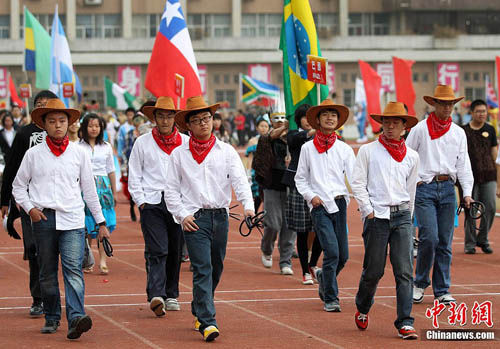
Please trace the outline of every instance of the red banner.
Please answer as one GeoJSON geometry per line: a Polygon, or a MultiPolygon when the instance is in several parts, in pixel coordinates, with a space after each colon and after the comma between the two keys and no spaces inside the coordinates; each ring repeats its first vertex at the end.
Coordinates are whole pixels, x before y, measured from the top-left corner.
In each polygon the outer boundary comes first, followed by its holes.
{"type": "Polygon", "coordinates": [[[23,108],[25,107],[25,103],[20,99],[18,95],[11,75],[9,75],[9,87],[10,97],[13,103],[18,105],[19,107],[23,108]]]}
{"type": "MultiPolygon", "coordinates": [[[[497,81],[497,90],[499,94],[498,102],[499,101],[500,103],[500,56],[496,56],[496,63],[497,81]]],[[[493,80],[492,82],[493,86],[494,86],[493,80]]]]}
{"type": "MultiPolygon", "coordinates": [[[[381,82],[381,78],[373,68],[367,63],[359,59],[359,65],[364,85],[366,95],[367,103],[367,114],[381,114],[380,99],[381,82]]],[[[370,117],[369,119],[372,129],[374,133],[378,133],[380,130],[380,124],[375,121],[370,117]]]]}
{"type": "Polygon", "coordinates": [[[416,98],[415,90],[413,86],[412,65],[416,62],[412,60],[406,60],[398,58],[393,56],[393,65],[395,82],[396,94],[397,101],[404,103],[407,106],[409,115],[416,116],[414,105],[416,98]]]}

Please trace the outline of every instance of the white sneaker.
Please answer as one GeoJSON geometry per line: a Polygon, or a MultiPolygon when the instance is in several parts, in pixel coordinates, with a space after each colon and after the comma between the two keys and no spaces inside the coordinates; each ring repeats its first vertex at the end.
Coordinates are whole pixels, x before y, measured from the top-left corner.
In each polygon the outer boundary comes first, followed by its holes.
{"type": "Polygon", "coordinates": [[[180,309],[180,305],[177,300],[178,299],[172,298],[167,298],[166,303],[166,310],[169,311],[179,311],[180,309]]]}
{"type": "Polygon", "coordinates": [[[166,315],[165,308],[165,303],[162,297],[153,297],[150,303],[150,309],[157,315],[155,316],[161,317],[165,315],[166,315]]]}
{"type": "Polygon", "coordinates": [[[262,262],[264,266],[264,267],[269,268],[273,267],[272,266],[272,256],[270,255],[262,255],[262,262]]]}
{"type": "Polygon", "coordinates": [[[303,279],[302,284],[307,285],[313,285],[314,283],[314,282],[310,273],[306,273],[303,275],[303,279]]]}
{"type": "Polygon", "coordinates": [[[439,301],[439,302],[443,304],[448,305],[452,302],[456,302],[456,301],[452,295],[448,293],[441,296],[435,298],[439,301]]]}
{"type": "Polygon", "coordinates": [[[281,274],[284,275],[293,275],[293,271],[291,267],[286,266],[282,268],[281,269],[281,274]]]}
{"type": "Polygon", "coordinates": [[[417,304],[422,302],[424,297],[424,290],[423,288],[419,288],[415,286],[414,285],[413,292],[413,303],[415,303],[417,304]]]}

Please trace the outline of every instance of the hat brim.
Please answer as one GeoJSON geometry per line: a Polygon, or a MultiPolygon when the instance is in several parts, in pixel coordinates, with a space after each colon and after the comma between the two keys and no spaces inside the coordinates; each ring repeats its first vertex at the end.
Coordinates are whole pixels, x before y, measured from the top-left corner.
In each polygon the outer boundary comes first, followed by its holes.
{"type": "Polygon", "coordinates": [[[175,115],[175,121],[178,127],[184,130],[188,130],[187,124],[186,124],[185,120],[185,116],[190,113],[193,112],[206,110],[210,112],[213,116],[216,110],[217,110],[221,104],[217,103],[209,106],[204,106],[202,107],[178,111],[175,115]]]}
{"type": "Polygon", "coordinates": [[[317,105],[319,106],[314,106],[308,109],[306,113],[306,117],[309,124],[312,128],[317,129],[320,127],[318,117],[321,111],[326,110],[333,110],[337,111],[338,115],[338,121],[337,125],[335,129],[336,130],[340,128],[344,125],[348,118],[349,114],[349,109],[342,105],[317,105]]]}
{"type": "Polygon", "coordinates": [[[409,115],[401,114],[403,115],[392,115],[374,114],[370,114],[371,118],[377,122],[377,123],[382,124],[382,118],[385,117],[389,118],[391,117],[400,118],[406,120],[405,129],[409,129],[413,127],[418,123],[418,119],[416,117],[409,115]]]}
{"type": "Polygon", "coordinates": [[[451,102],[454,104],[458,103],[458,102],[464,98],[464,96],[463,96],[456,98],[439,98],[432,96],[423,96],[424,101],[430,105],[433,106],[435,105],[437,100],[442,101],[451,102]]]}
{"type": "Polygon", "coordinates": [[[154,114],[156,110],[160,110],[169,111],[176,113],[179,111],[176,109],[163,108],[159,108],[155,106],[144,106],[146,107],[142,108],[142,112],[150,121],[154,123],[155,121],[154,114]]]}
{"type": "Polygon", "coordinates": [[[33,122],[40,128],[45,130],[45,128],[43,120],[43,116],[49,113],[54,112],[62,112],[68,114],[68,125],[71,125],[79,119],[81,114],[79,110],[73,109],[67,108],[69,109],[47,108],[42,107],[40,108],[36,108],[32,111],[31,116],[33,122]]]}

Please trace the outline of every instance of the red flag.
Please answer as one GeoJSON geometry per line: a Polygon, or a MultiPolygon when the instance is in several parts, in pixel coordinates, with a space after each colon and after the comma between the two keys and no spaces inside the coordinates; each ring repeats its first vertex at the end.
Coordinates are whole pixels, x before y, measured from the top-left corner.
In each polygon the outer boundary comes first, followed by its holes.
{"type": "Polygon", "coordinates": [[[18,96],[16,88],[12,79],[12,77],[13,76],[9,75],[9,85],[10,97],[13,103],[18,105],[19,107],[24,108],[25,106],[25,104],[19,96],[18,96]]]}
{"type": "MultiPolygon", "coordinates": [[[[381,114],[380,99],[381,82],[381,78],[373,68],[367,63],[361,60],[358,60],[365,90],[367,103],[367,114],[381,114]]],[[[378,133],[380,129],[380,124],[375,121],[370,117],[368,117],[374,133],[378,133]]]]}
{"type": "Polygon", "coordinates": [[[398,58],[393,55],[393,65],[396,91],[396,95],[397,101],[404,103],[408,107],[408,111],[409,115],[416,115],[414,105],[416,98],[415,89],[414,91],[412,72],[411,68],[415,61],[411,60],[406,60],[398,58]]]}
{"type": "Polygon", "coordinates": [[[497,84],[499,96],[498,100],[500,103],[500,56],[496,56],[496,64],[497,80],[497,84]]]}

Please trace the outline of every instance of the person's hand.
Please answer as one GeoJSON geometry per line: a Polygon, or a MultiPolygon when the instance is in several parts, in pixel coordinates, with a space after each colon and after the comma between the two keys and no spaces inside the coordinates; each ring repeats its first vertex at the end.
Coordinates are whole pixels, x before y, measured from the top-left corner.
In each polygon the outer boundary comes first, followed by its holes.
{"type": "Polygon", "coordinates": [[[468,209],[470,208],[470,204],[475,201],[469,196],[467,196],[465,197],[464,198],[465,207],[468,209]]]}
{"type": "Polygon", "coordinates": [[[315,196],[311,201],[312,206],[315,208],[320,206],[323,205],[323,201],[318,197],[320,196],[315,196]]]}
{"type": "Polygon", "coordinates": [[[255,214],[254,210],[244,210],[244,215],[245,217],[249,217],[251,218],[255,216],[255,214]]]}
{"type": "Polygon", "coordinates": [[[99,232],[97,237],[99,241],[103,241],[101,240],[105,237],[109,239],[110,238],[110,234],[108,228],[104,225],[100,226],[99,227],[99,232]]]}
{"type": "Polygon", "coordinates": [[[33,223],[38,222],[42,220],[42,219],[46,221],[47,219],[47,218],[43,213],[42,211],[37,208],[32,208],[29,212],[30,217],[33,223]]]}
{"type": "Polygon", "coordinates": [[[185,217],[182,223],[182,227],[183,231],[193,232],[198,230],[199,228],[195,222],[195,218],[191,215],[190,215],[186,217],[185,217]]]}
{"type": "Polygon", "coordinates": [[[139,207],[140,211],[141,209],[142,211],[145,206],[145,203],[144,203],[140,205],[139,207]]]}
{"type": "Polygon", "coordinates": [[[366,215],[366,219],[373,219],[374,217],[374,213],[373,212],[371,213],[367,216],[366,215]]]}
{"type": "Polygon", "coordinates": [[[7,206],[2,206],[1,209],[2,218],[6,218],[4,217],[8,215],[8,213],[9,207],[7,206]]]}

